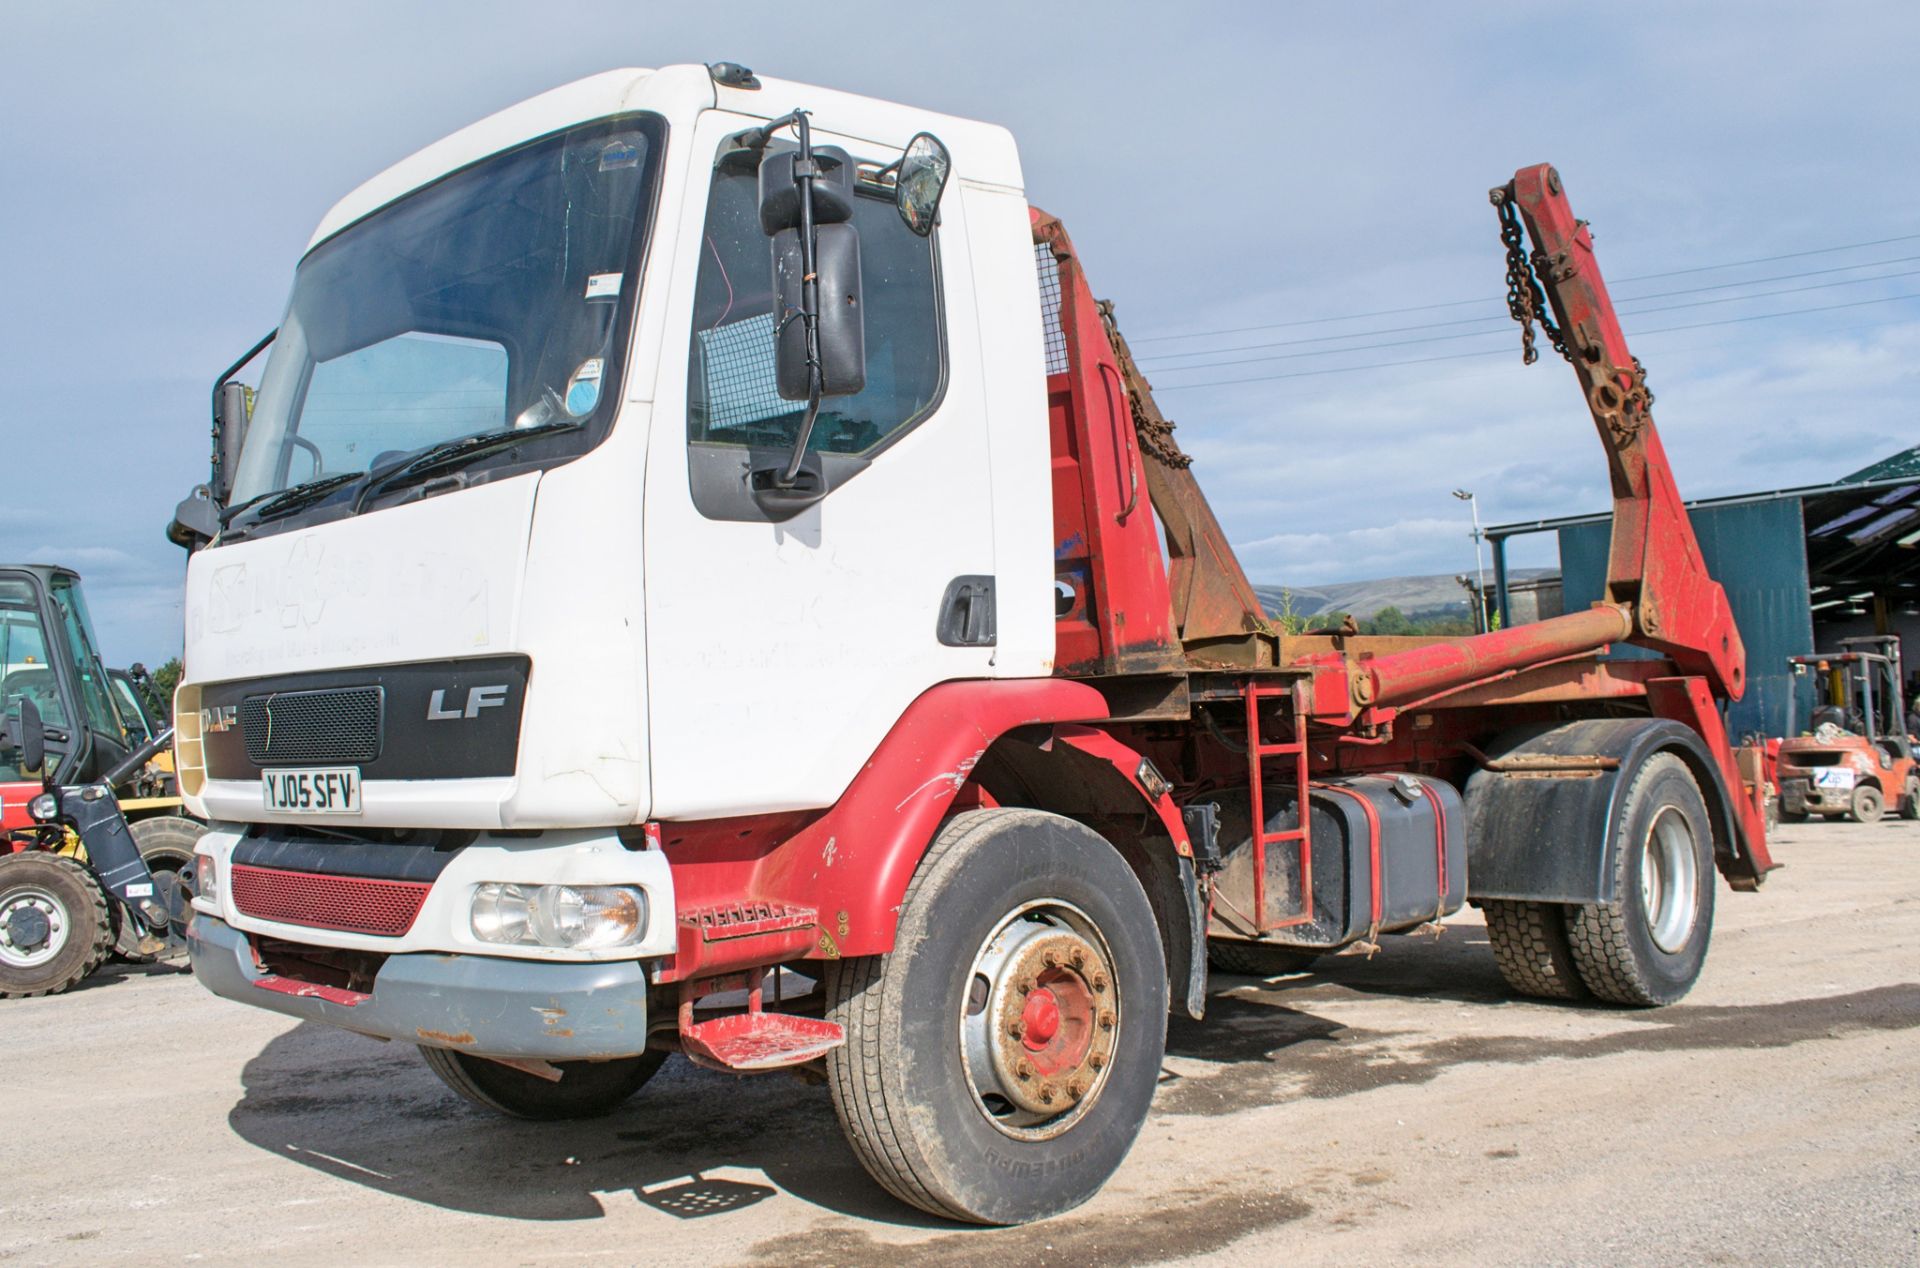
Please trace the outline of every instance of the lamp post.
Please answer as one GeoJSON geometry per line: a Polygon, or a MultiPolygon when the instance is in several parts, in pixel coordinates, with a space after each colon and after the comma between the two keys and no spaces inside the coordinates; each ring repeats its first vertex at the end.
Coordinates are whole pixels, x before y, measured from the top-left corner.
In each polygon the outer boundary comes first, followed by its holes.
{"type": "Polygon", "coordinates": [[[1470,491],[1455,489],[1452,496],[1469,503],[1472,513],[1473,527],[1471,535],[1475,544],[1476,566],[1478,578],[1478,590],[1476,595],[1475,632],[1485,632],[1487,627],[1486,610],[1485,572],[1481,545],[1483,536],[1478,516],[1476,495],[1470,491]]]}

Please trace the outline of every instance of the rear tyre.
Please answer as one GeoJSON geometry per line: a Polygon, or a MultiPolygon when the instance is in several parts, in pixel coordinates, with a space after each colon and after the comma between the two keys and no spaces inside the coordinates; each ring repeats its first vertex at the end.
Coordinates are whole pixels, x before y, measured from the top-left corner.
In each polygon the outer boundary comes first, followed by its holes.
{"type": "Polygon", "coordinates": [[[1879,789],[1871,785],[1860,785],[1855,788],[1852,794],[1849,813],[1851,818],[1860,823],[1867,824],[1878,822],[1883,816],[1885,807],[1883,795],[1879,789]]]}
{"type": "MultiPolygon", "coordinates": [[[[205,824],[180,816],[162,815],[131,822],[128,827],[140,854],[153,876],[155,900],[171,911],[173,894],[191,874],[195,845],[207,829],[205,824]]],[[[143,954],[138,950],[140,935],[116,904],[111,911],[115,938],[113,954],[117,959],[136,964],[153,963],[156,959],[173,960],[185,955],[184,930],[170,930],[169,948],[158,956],[143,954]]]]}
{"type": "Polygon", "coordinates": [[[427,1065],[448,1087],[472,1104],[512,1117],[540,1121],[594,1118],[609,1114],[636,1093],[660,1069],[668,1053],[654,1052],[603,1062],[579,1061],[555,1063],[562,1077],[556,1082],[478,1056],[446,1049],[421,1046],[420,1051],[427,1065]]]}
{"type": "Polygon", "coordinates": [[[1899,809],[1900,817],[1907,820],[1920,820],[1920,776],[1910,776],[1905,782],[1902,800],[1899,809]]]}
{"type": "Polygon", "coordinates": [[[0,998],[29,997],[62,993],[75,985],[102,964],[112,947],[112,934],[106,898],[92,874],[69,857],[28,851],[0,857],[0,998]]]}
{"type": "Polygon", "coordinates": [[[1314,953],[1278,945],[1222,939],[1208,939],[1208,957],[1212,968],[1220,972],[1261,977],[1270,977],[1307,971],[1319,957],[1314,953]]]}
{"type": "Polygon", "coordinates": [[[1490,945],[1502,976],[1516,993],[1539,998],[1562,1000],[1581,1000],[1590,994],[1576,964],[1567,934],[1566,907],[1555,903],[1497,900],[1487,900],[1482,904],[1490,945]]]}
{"type": "Polygon", "coordinates": [[[1664,752],[1647,760],[1636,772],[1624,798],[1612,846],[1616,902],[1572,907],[1566,927],[1574,961],[1587,987],[1600,999],[1629,1006],[1658,1006],[1683,998],[1698,976],[1708,948],[1714,907],[1714,874],[1710,820],[1700,789],[1682,759],[1664,752]]]}
{"type": "Polygon", "coordinates": [[[1028,809],[993,809],[960,814],[946,824],[917,868],[904,899],[893,952],[827,964],[827,1016],[846,1028],[846,1043],[826,1058],[833,1101],[853,1150],[873,1178],[902,1201],[939,1216],[985,1224],[1017,1224],[1067,1211],[1095,1194],[1126,1156],[1148,1112],[1164,1055],[1168,994],[1166,966],[1151,906],[1133,872],[1109,843],[1080,823],[1028,809]]]}

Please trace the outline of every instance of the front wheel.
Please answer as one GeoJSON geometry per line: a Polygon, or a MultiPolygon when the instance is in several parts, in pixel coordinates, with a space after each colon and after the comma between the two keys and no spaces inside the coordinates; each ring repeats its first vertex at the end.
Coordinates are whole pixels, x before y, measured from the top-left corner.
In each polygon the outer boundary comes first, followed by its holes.
{"type": "Polygon", "coordinates": [[[606,1061],[575,1061],[554,1063],[561,1076],[555,1081],[472,1054],[424,1046],[419,1049],[427,1065],[449,1088],[473,1104],[507,1116],[538,1121],[550,1121],[599,1117],[610,1113],[636,1093],[656,1073],[669,1054],[651,1051],[640,1055],[606,1061]]]}
{"type": "Polygon", "coordinates": [[[937,1216],[986,1224],[1014,1224],[1051,1216],[1087,1201],[1119,1166],[1142,1127],[1159,1078],[1168,1004],[1166,965],[1152,909],[1134,873],[1108,842],[1078,822],[1033,810],[994,809],[964,813],[947,822],[916,871],[903,904],[893,952],[827,964],[828,1016],[846,1029],[846,1043],[827,1056],[832,1098],[849,1141],[868,1172],[897,1198],[937,1216]]]}
{"type": "Polygon", "coordinates": [[[1899,809],[1900,817],[1909,821],[1920,819],[1920,775],[1910,775],[1905,782],[1902,800],[1899,809]]]}
{"type": "Polygon", "coordinates": [[[0,998],[27,997],[62,993],[77,984],[104,961],[111,946],[112,934],[105,895],[89,871],[72,859],[38,851],[0,856],[0,998]]]}
{"type": "Polygon", "coordinates": [[[1870,785],[1860,785],[1855,788],[1852,794],[1850,805],[1850,817],[1861,824],[1869,824],[1877,822],[1882,818],[1885,807],[1883,794],[1877,787],[1870,785]]]}
{"type": "Polygon", "coordinates": [[[1601,999],[1624,1005],[1651,1006],[1672,1003],[1687,994],[1702,968],[1709,943],[1714,907],[1714,873],[1710,820],[1699,786],[1681,758],[1664,752],[1642,763],[1627,791],[1611,845],[1614,861],[1614,903],[1570,907],[1566,929],[1573,959],[1586,986],[1601,999]]]}

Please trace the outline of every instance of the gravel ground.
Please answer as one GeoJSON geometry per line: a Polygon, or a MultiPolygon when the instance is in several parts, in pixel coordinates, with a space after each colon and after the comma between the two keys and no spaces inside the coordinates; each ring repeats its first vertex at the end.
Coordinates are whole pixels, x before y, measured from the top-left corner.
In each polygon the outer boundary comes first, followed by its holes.
{"type": "Polygon", "coordinates": [[[1782,828],[1776,853],[1787,864],[1757,896],[1720,892],[1715,940],[1702,981],[1682,1005],[1653,1012],[1577,1008],[1509,1000],[1472,911],[1456,916],[1439,941],[1395,939],[1374,959],[1334,958],[1319,971],[1278,979],[1216,978],[1208,1022],[1174,1024],[1160,1094],[1143,1138],[1105,1193],[1076,1213],[1024,1230],[960,1230],[899,1207],[870,1183],[840,1138],[826,1091],[783,1075],[739,1080],[674,1063],[620,1114],[585,1126],[511,1123],[470,1108],[442,1088],[412,1051],[217,1001],[178,971],[113,968],[64,998],[0,1003],[8,1078],[0,1088],[0,1123],[12,1176],[0,1192],[0,1259],[24,1262],[411,1263],[703,1262],[805,1264],[1231,1263],[1920,1264],[1920,823],[1815,824],[1782,828]]]}

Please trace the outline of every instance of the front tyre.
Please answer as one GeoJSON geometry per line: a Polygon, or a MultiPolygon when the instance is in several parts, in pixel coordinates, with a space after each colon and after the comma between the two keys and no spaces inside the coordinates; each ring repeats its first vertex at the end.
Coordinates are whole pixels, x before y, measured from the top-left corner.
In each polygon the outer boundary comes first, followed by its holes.
{"type": "Polygon", "coordinates": [[[575,1061],[554,1063],[561,1077],[556,1081],[468,1053],[423,1046],[419,1049],[426,1064],[449,1088],[473,1104],[507,1116],[538,1121],[551,1121],[600,1117],[610,1113],[636,1093],[656,1073],[669,1054],[651,1051],[640,1055],[606,1061],[575,1061]]]}
{"type": "Polygon", "coordinates": [[[1885,806],[1883,794],[1876,786],[1863,784],[1856,787],[1851,795],[1849,816],[1861,824],[1877,823],[1883,817],[1885,806]]]}
{"type": "Polygon", "coordinates": [[[986,1224],[1015,1224],[1059,1214],[1094,1195],[1126,1156],[1149,1110],[1164,1051],[1168,994],[1164,956],[1151,907],[1131,869],[1108,842],[1080,823],[1030,809],[995,809],[962,813],[944,825],[909,884],[892,953],[827,964],[828,1017],[846,1028],[847,1042],[826,1058],[833,1100],[849,1141],[868,1172],[895,1197],[935,1215],[986,1224]]]}
{"type": "Polygon", "coordinates": [[[27,852],[0,856],[0,999],[58,994],[71,988],[97,968],[109,954],[112,936],[106,897],[90,872],[71,858],[40,852],[27,852]]]}
{"type": "Polygon", "coordinates": [[[1702,968],[1709,943],[1714,908],[1715,880],[1710,822],[1705,802],[1690,771],[1678,756],[1662,752],[1642,763],[1627,791],[1612,844],[1616,902],[1568,908],[1567,934],[1575,964],[1588,988],[1601,999],[1632,1007],[1670,1004],[1687,994],[1702,968]]]}

